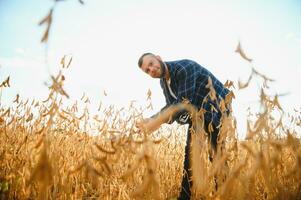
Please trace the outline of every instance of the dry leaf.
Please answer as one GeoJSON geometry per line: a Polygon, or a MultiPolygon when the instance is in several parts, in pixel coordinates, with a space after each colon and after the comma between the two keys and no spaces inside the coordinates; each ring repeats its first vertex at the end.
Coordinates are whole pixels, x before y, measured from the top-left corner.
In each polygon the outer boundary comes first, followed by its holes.
{"type": "Polygon", "coordinates": [[[241,46],[240,42],[239,42],[235,51],[235,52],[239,53],[241,57],[249,62],[252,62],[252,59],[248,58],[242,49],[241,46]]]}

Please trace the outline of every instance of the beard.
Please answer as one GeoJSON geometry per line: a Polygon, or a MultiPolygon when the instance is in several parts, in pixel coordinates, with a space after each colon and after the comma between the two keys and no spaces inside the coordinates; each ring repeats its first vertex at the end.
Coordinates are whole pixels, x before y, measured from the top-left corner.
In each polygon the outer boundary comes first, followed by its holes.
{"type": "Polygon", "coordinates": [[[163,61],[159,60],[160,66],[161,71],[160,78],[164,78],[166,73],[166,69],[163,61]]]}

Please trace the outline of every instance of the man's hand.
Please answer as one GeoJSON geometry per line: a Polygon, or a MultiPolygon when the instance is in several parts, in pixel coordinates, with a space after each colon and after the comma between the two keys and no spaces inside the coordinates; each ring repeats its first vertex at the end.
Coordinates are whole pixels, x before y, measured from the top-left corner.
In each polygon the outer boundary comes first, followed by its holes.
{"type": "Polygon", "coordinates": [[[147,118],[140,120],[136,122],[135,126],[136,126],[137,129],[138,127],[139,132],[145,132],[147,127],[148,127],[148,123],[153,119],[150,118],[147,118]]]}
{"type": "Polygon", "coordinates": [[[136,122],[136,126],[139,130],[141,132],[148,134],[150,134],[155,131],[160,127],[163,122],[163,121],[157,118],[153,119],[154,118],[145,118],[138,122],[136,122]]]}
{"type": "Polygon", "coordinates": [[[166,123],[169,121],[171,116],[172,116],[182,108],[178,106],[171,106],[171,107],[166,109],[166,110],[155,117],[153,118],[147,118],[143,119],[140,121],[136,122],[136,127],[141,131],[147,134],[150,134],[158,129],[162,125],[160,124],[166,123]]]}

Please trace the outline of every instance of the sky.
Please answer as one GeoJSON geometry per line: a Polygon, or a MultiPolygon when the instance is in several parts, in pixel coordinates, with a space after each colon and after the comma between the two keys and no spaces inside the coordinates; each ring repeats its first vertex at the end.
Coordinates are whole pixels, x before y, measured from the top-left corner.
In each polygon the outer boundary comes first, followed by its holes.
{"type": "MultiPolygon", "coordinates": [[[[10,105],[17,93],[23,98],[29,98],[46,99],[48,92],[45,82],[50,82],[49,77],[58,73],[60,69],[60,59],[65,55],[73,59],[71,66],[64,72],[66,79],[64,86],[72,101],[79,99],[85,93],[90,99],[92,104],[97,108],[100,100],[107,105],[115,105],[119,107],[127,106],[131,100],[136,100],[138,105],[146,105],[147,91],[151,90],[154,110],[145,115],[152,114],[165,105],[165,101],[158,79],[152,79],[141,71],[136,64],[140,55],[146,52],[151,52],[161,56],[163,60],[168,61],[183,59],[193,59],[209,70],[221,81],[231,80],[237,83],[238,79],[246,81],[253,67],[260,72],[276,80],[270,85],[272,94],[288,94],[279,98],[280,102],[286,111],[301,107],[301,96],[299,86],[301,75],[301,2],[297,0],[255,0],[251,1],[241,0],[229,0],[225,1],[217,0],[154,0],[150,1],[146,0],[84,0],[84,6],[76,0],[69,0],[58,2],[55,6],[53,14],[53,21],[47,46],[40,41],[47,26],[38,26],[39,22],[47,15],[54,2],[50,0],[0,0],[0,82],[10,75],[11,83],[11,88],[2,90],[1,105],[10,105]],[[254,60],[251,64],[234,52],[239,41],[246,54],[254,60]]],[[[246,125],[247,107],[258,104],[259,81],[253,81],[249,89],[241,91],[235,91],[236,97],[233,103],[234,113],[238,121],[238,129],[243,130],[246,125]]]]}

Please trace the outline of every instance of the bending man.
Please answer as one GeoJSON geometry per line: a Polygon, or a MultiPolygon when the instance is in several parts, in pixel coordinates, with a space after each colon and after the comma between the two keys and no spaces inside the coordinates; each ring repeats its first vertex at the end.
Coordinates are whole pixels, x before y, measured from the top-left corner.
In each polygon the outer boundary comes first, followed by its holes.
{"type": "MultiPolygon", "coordinates": [[[[208,135],[211,142],[211,147],[215,153],[217,149],[217,140],[222,116],[223,112],[221,111],[219,103],[226,98],[230,91],[209,71],[194,61],[186,59],[168,62],[163,62],[160,56],[149,53],[144,53],[139,59],[138,64],[141,70],[153,78],[160,79],[160,84],[166,100],[166,106],[161,111],[173,105],[180,103],[184,100],[188,101],[191,104],[198,109],[202,109],[205,111],[204,116],[204,128],[208,135]],[[211,89],[215,91],[209,95],[210,87],[208,87],[208,82],[212,83],[211,89]],[[209,124],[211,123],[213,130],[209,131],[209,124]]],[[[185,149],[184,170],[181,191],[179,199],[190,199],[191,195],[190,187],[191,185],[191,174],[189,160],[190,145],[191,137],[190,128],[193,126],[188,112],[183,110],[178,112],[172,116],[165,122],[170,124],[176,121],[181,124],[189,124],[185,149]]],[[[157,114],[137,124],[138,128],[142,129],[142,127],[147,125],[157,114]]],[[[226,111],[228,114],[230,111],[230,106],[227,106],[226,111]]]]}

